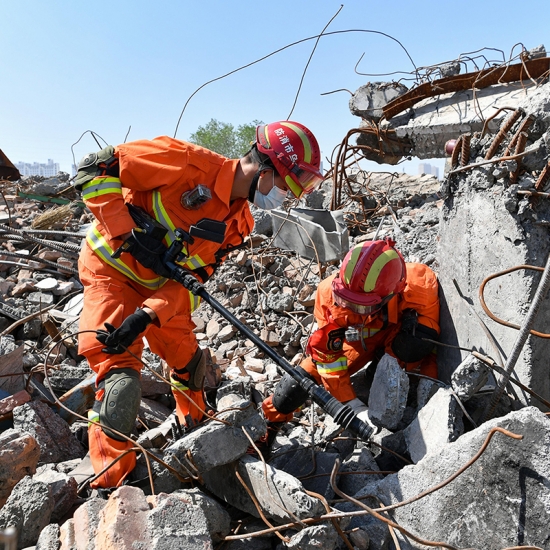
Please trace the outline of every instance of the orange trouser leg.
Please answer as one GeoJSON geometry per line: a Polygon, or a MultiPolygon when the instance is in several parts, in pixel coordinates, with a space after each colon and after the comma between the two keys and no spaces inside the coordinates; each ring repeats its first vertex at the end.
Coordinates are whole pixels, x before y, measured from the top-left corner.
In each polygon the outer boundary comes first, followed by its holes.
{"type": "Polygon", "coordinates": [[[197,423],[203,419],[206,405],[202,391],[193,391],[189,389],[179,389],[180,384],[176,384],[177,389],[172,387],[172,392],[176,401],[176,412],[178,419],[182,425],[188,425],[187,417],[190,417],[193,423],[197,423]]]}
{"type": "MultiPolygon", "coordinates": [[[[101,427],[97,425],[90,425],[88,430],[89,448],[90,456],[95,473],[97,474],[128,450],[134,446],[133,442],[129,441],[118,441],[106,435],[101,427]]],[[[110,468],[98,478],[89,485],[93,488],[107,488],[120,486],[129,474],[134,469],[136,462],[136,456],[135,452],[129,452],[123,456],[118,461],[114,462],[110,468]]]]}
{"type": "Polygon", "coordinates": [[[150,326],[147,335],[148,342],[152,351],[166,361],[171,370],[171,382],[176,387],[171,389],[176,402],[176,412],[181,425],[188,425],[186,417],[190,417],[195,424],[203,419],[206,405],[202,388],[196,391],[190,390],[187,386],[187,381],[190,373],[184,372],[197,352],[198,344],[193,330],[196,326],[191,319],[191,312],[174,316],[161,327],[150,326]]]}

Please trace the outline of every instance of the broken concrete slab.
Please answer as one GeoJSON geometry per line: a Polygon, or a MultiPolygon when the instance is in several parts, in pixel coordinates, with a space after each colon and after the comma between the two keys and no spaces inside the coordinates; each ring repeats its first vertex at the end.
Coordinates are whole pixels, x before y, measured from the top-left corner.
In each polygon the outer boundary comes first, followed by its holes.
{"type": "Polygon", "coordinates": [[[41,532],[38,539],[34,550],[59,550],[61,545],[60,538],[60,526],[56,523],[49,523],[41,532]]]}
{"type": "Polygon", "coordinates": [[[35,438],[40,446],[40,463],[60,462],[75,458],[82,458],[86,453],[82,445],[73,435],[67,423],[46,404],[39,401],[33,401],[16,408],[13,412],[14,422],[14,428],[29,433],[35,438]]]}
{"type": "MultiPolygon", "coordinates": [[[[95,550],[95,542],[100,521],[100,513],[106,505],[107,501],[98,497],[93,497],[88,500],[75,511],[72,520],[67,521],[62,527],[66,525],[66,530],[74,532],[74,539],[75,545],[78,550],[95,550]]],[[[66,548],[72,548],[71,545],[66,548]]]]}
{"type": "Polygon", "coordinates": [[[337,546],[339,539],[338,533],[332,524],[323,524],[306,527],[297,533],[291,536],[290,541],[285,544],[285,548],[296,550],[315,550],[321,548],[325,550],[334,550],[337,546]]]}
{"type": "Polygon", "coordinates": [[[212,420],[185,435],[165,449],[165,459],[168,464],[176,469],[181,468],[180,463],[186,463],[189,452],[193,464],[201,474],[206,472],[215,467],[230,463],[245,454],[250,444],[249,439],[242,430],[245,429],[251,438],[256,442],[267,430],[265,420],[251,402],[242,400],[234,409],[220,412],[217,416],[218,420],[212,420]]]}
{"type": "MultiPolygon", "coordinates": [[[[510,438],[500,433],[495,433],[485,451],[475,463],[452,482],[419,501],[392,511],[393,520],[410,531],[431,541],[443,541],[456,547],[497,548],[526,545],[546,548],[550,543],[550,469],[547,452],[550,447],[550,422],[545,415],[532,406],[502,417],[494,419],[443,447],[440,453],[429,455],[414,466],[408,466],[378,483],[376,493],[386,506],[415,496],[448,478],[469,461],[481,448],[490,430],[499,427],[524,437],[520,440],[510,438]]],[[[399,542],[403,550],[417,549],[422,547],[409,539],[405,540],[398,532],[399,542]]],[[[370,520],[365,520],[364,527],[369,533],[370,520]]]]}
{"type": "Polygon", "coordinates": [[[330,484],[330,475],[333,469],[336,460],[340,458],[339,454],[323,451],[313,450],[298,444],[294,451],[284,453],[278,456],[274,456],[269,462],[272,467],[285,472],[299,479],[306,490],[320,494],[327,499],[331,499],[335,496],[330,484]]]}
{"type": "Polygon", "coordinates": [[[8,429],[0,434],[0,508],[4,505],[14,486],[27,475],[33,475],[36,471],[36,469],[40,455],[40,448],[36,439],[30,434],[14,429],[8,429]]]}
{"type": "Polygon", "coordinates": [[[490,370],[481,360],[470,354],[464,360],[456,369],[451,376],[451,385],[456,394],[461,400],[466,401],[484,386],[488,381],[490,370]]]}
{"type": "Polygon", "coordinates": [[[384,427],[390,430],[395,429],[398,425],[403,415],[406,406],[409,388],[409,380],[407,374],[400,366],[397,360],[386,353],[378,363],[374,377],[369,397],[368,405],[369,409],[369,416],[373,423],[380,427],[384,427]]]}
{"type": "Polygon", "coordinates": [[[41,467],[33,477],[33,480],[42,482],[50,488],[50,492],[54,502],[54,508],[53,508],[50,521],[57,523],[61,522],[71,510],[78,499],[77,490],[77,483],[75,478],[52,469],[48,464],[47,467],[41,467]]]}
{"type": "Polygon", "coordinates": [[[382,475],[374,473],[366,473],[381,471],[370,450],[366,448],[359,449],[355,449],[353,453],[347,460],[343,462],[339,470],[340,476],[337,482],[338,488],[346,494],[353,496],[363,487],[368,483],[382,479],[382,475]]]}
{"type": "Polygon", "coordinates": [[[416,463],[429,454],[438,453],[448,443],[454,441],[464,432],[463,418],[463,412],[451,390],[446,388],[440,388],[427,404],[419,411],[417,416],[403,432],[411,459],[416,463]]]}
{"type": "Polygon", "coordinates": [[[23,548],[36,544],[40,533],[49,523],[54,506],[54,500],[47,484],[35,480],[26,475],[13,489],[5,504],[0,510],[0,530],[12,526],[18,530],[18,548],[23,548]]]}
{"type": "Polygon", "coordinates": [[[305,493],[302,485],[296,478],[269,465],[251,456],[245,455],[235,462],[212,469],[203,475],[206,487],[215,495],[238,509],[256,517],[260,516],[248,492],[237,478],[237,472],[249,489],[253,492],[258,503],[265,515],[269,518],[280,523],[292,521],[291,517],[296,516],[301,519],[323,513],[324,507],[320,500],[309,496],[305,493]]]}

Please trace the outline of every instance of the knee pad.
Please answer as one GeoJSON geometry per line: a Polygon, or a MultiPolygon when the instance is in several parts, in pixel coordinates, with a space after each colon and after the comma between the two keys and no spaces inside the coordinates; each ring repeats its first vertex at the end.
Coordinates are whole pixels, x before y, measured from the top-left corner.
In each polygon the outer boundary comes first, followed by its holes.
{"type": "Polygon", "coordinates": [[[103,400],[95,404],[99,406],[99,420],[105,433],[116,440],[124,440],[107,428],[111,428],[129,436],[133,430],[140,406],[141,395],[140,374],[131,368],[112,369],[105,377],[103,381],[105,391],[103,400]]]}
{"type": "MultiPolygon", "coordinates": [[[[288,414],[293,412],[305,403],[306,399],[308,398],[308,394],[290,374],[285,373],[281,380],[276,387],[273,396],[272,401],[273,405],[277,411],[283,414],[288,414]]],[[[296,369],[309,378],[313,380],[313,379],[305,370],[300,367],[296,367],[296,369]]]]}
{"type": "Polygon", "coordinates": [[[198,347],[194,355],[187,365],[182,369],[173,369],[175,380],[182,383],[193,391],[198,391],[202,390],[206,373],[206,358],[202,349],[198,347]],[[186,374],[190,375],[187,380],[182,377],[186,374]]]}

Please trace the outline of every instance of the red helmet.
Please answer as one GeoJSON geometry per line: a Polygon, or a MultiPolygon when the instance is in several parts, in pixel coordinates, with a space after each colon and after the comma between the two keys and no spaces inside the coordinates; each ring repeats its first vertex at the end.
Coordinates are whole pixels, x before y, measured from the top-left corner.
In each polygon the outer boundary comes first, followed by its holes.
{"type": "Polygon", "coordinates": [[[332,290],[334,299],[337,305],[350,309],[356,313],[363,315],[368,315],[379,309],[393,297],[405,288],[406,278],[406,267],[402,256],[394,247],[395,242],[389,239],[374,241],[367,241],[354,246],[345,256],[338,275],[332,282],[332,290]]]}
{"type": "Polygon", "coordinates": [[[269,157],[280,176],[283,178],[295,197],[300,198],[303,193],[310,193],[319,186],[324,178],[320,172],[321,156],[320,148],[316,139],[309,129],[299,123],[290,121],[282,121],[258,126],[256,130],[256,141],[258,150],[269,157]]]}

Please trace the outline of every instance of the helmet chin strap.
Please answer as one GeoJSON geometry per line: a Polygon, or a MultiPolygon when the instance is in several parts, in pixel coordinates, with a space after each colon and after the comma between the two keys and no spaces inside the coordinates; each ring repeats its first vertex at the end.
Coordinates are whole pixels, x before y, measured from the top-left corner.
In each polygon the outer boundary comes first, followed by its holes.
{"type": "Polygon", "coordinates": [[[259,179],[262,173],[267,170],[273,171],[275,175],[275,169],[267,164],[261,164],[256,172],[253,177],[249,190],[248,199],[250,202],[254,202],[254,197],[257,190],[259,179]]]}
{"type": "Polygon", "coordinates": [[[254,197],[258,186],[258,182],[261,175],[262,170],[259,169],[254,175],[249,189],[248,199],[249,203],[254,201],[254,197]]]}

